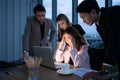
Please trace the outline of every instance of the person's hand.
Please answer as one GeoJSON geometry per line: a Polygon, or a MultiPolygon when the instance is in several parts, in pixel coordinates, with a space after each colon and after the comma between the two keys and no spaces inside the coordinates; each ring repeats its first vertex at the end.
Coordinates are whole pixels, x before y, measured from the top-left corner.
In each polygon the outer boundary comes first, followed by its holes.
{"type": "Polygon", "coordinates": [[[39,67],[42,60],[42,58],[34,57],[30,57],[32,56],[28,57],[29,58],[25,59],[24,60],[27,66],[27,68],[38,68],[39,67]]]}
{"type": "Polygon", "coordinates": [[[28,51],[24,51],[22,54],[22,60],[27,59],[28,59],[29,55],[29,52],[28,51]]]}
{"type": "Polygon", "coordinates": [[[85,74],[82,78],[82,80],[106,80],[104,78],[104,74],[103,74],[99,72],[89,72],[85,74]]]}
{"type": "Polygon", "coordinates": [[[102,70],[100,71],[106,74],[111,74],[112,72],[112,67],[106,65],[102,65],[102,70]]]}
{"type": "Polygon", "coordinates": [[[60,43],[59,41],[58,48],[58,49],[62,50],[63,44],[64,46],[65,41],[64,34],[63,37],[61,41],[60,43]]]}

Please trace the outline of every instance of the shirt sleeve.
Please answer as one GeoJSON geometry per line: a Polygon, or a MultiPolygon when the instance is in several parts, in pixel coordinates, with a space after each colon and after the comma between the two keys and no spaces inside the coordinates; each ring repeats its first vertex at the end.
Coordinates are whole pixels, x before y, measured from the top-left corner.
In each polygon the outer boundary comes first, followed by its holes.
{"type": "Polygon", "coordinates": [[[55,61],[60,62],[64,61],[63,60],[63,51],[58,49],[57,49],[54,56],[55,60],[55,61]]]}
{"type": "Polygon", "coordinates": [[[27,18],[26,24],[23,36],[22,37],[22,45],[23,51],[26,51],[24,50],[29,51],[29,39],[31,32],[31,23],[29,18],[27,18]]]}
{"type": "Polygon", "coordinates": [[[87,50],[88,52],[88,46],[82,46],[82,47],[79,51],[75,48],[72,50],[70,52],[71,57],[73,61],[75,67],[79,67],[90,68],[89,57],[87,50]]]}
{"type": "Polygon", "coordinates": [[[114,64],[115,66],[118,60],[120,55],[119,56],[120,50],[120,30],[119,29],[120,25],[120,21],[118,20],[120,17],[119,13],[120,14],[119,8],[120,9],[120,7],[115,9],[113,9],[108,17],[108,22],[109,22],[106,29],[107,34],[106,32],[107,36],[107,45],[105,54],[104,59],[104,63],[109,64],[114,66],[114,64]]]}

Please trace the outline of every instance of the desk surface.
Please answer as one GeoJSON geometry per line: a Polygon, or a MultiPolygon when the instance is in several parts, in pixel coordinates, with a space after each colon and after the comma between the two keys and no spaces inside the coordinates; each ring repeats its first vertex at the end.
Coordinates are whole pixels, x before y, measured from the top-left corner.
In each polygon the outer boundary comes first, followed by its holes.
{"type": "MultiPolygon", "coordinates": [[[[65,76],[66,75],[60,75],[55,71],[57,70],[53,70],[42,66],[41,65],[39,70],[40,72],[39,76],[40,74],[40,80],[80,80],[80,77],[77,76],[73,74],[65,76]]],[[[7,71],[11,73],[11,75],[7,76],[0,76],[0,80],[27,80],[27,73],[26,66],[24,65],[20,66],[19,66],[11,68],[6,69],[6,71],[7,71]]]]}

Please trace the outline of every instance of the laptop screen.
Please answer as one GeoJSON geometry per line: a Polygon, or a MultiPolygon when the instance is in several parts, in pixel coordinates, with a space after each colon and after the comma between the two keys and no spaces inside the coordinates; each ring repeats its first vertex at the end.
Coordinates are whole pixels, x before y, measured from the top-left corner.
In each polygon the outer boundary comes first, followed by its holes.
{"type": "Polygon", "coordinates": [[[43,59],[41,63],[41,65],[54,69],[58,68],[59,67],[54,64],[53,56],[54,54],[53,55],[51,47],[45,46],[34,46],[33,49],[34,52],[36,57],[41,57],[43,59]]]}

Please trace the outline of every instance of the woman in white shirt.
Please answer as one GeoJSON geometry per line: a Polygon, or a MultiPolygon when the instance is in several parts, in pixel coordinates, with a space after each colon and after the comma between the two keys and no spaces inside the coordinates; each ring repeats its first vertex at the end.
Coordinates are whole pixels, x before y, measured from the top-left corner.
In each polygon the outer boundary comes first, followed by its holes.
{"type": "Polygon", "coordinates": [[[55,57],[54,55],[55,61],[59,62],[70,63],[71,60],[74,66],[75,67],[90,68],[89,58],[88,51],[88,46],[84,38],[80,35],[76,29],[72,27],[68,27],[65,31],[64,33],[61,41],[58,45],[58,47],[55,53],[55,57]],[[64,44],[66,44],[64,48],[63,47],[64,44]]]}

